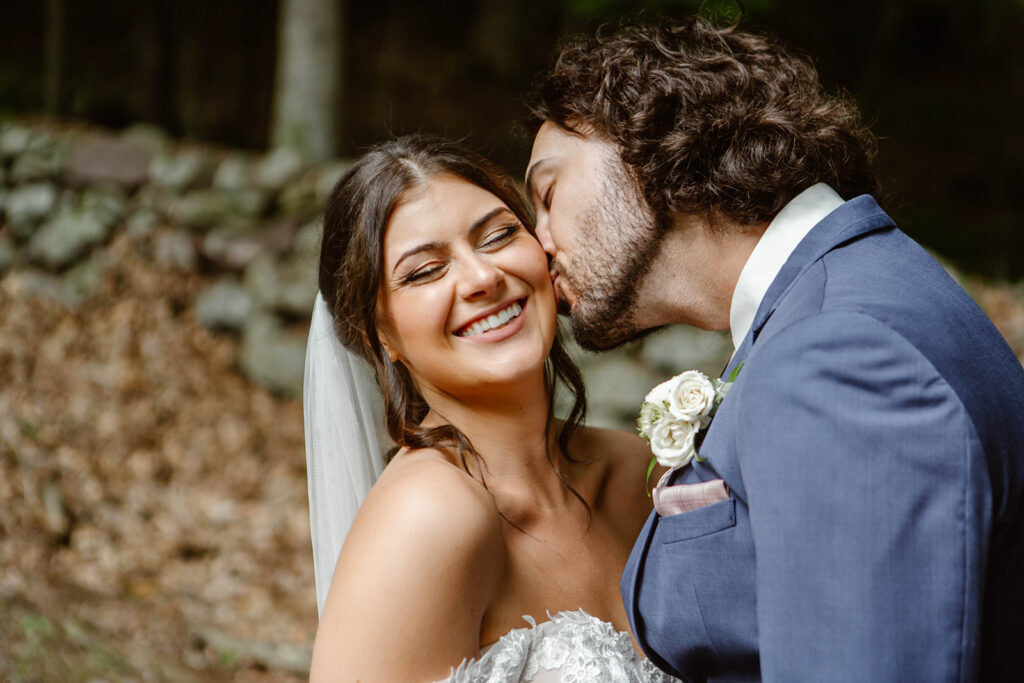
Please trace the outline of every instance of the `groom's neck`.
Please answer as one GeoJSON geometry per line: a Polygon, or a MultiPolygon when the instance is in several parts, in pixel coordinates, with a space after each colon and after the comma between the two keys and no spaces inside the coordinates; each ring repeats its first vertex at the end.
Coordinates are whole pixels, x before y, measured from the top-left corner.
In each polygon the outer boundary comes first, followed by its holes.
{"type": "Polygon", "coordinates": [[[732,297],[741,271],[768,224],[741,225],[721,216],[714,217],[714,223],[706,215],[678,214],[673,218],[671,229],[661,238],[661,244],[648,274],[639,288],[637,302],[638,317],[644,328],[680,323],[710,330],[728,330],[732,297]]]}

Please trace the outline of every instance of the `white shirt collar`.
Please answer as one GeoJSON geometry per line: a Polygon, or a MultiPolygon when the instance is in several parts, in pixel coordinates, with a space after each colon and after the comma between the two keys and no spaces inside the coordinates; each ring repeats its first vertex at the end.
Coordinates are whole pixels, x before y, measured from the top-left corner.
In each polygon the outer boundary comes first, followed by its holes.
{"type": "Polygon", "coordinates": [[[751,326],[763,298],[772,283],[797,246],[816,224],[845,202],[828,184],[818,183],[806,189],[786,204],[771,222],[751,253],[738,279],[731,302],[730,327],[734,348],[738,348],[751,326]]]}

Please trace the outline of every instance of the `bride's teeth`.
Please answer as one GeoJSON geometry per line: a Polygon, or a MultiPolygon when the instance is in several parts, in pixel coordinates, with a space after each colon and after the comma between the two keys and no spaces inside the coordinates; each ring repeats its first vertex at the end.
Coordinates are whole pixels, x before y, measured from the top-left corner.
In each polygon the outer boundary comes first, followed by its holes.
{"type": "Polygon", "coordinates": [[[522,307],[516,302],[515,302],[505,309],[475,322],[460,335],[466,337],[477,335],[494,328],[504,325],[512,319],[518,317],[522,312],[522,307]]]}

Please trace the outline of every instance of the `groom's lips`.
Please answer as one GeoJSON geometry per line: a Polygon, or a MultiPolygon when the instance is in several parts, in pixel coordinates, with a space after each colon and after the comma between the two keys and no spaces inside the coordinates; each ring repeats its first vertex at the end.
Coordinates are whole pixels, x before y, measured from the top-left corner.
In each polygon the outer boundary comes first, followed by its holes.
{"type": "Polygon", "coordinates": [[[559,281],[559,276],[557,272],[552,270],[549,274],[552,284],[552,289],[556,307],[560,308],[564,301],[564,298],[560,292],[559,281]]]}
{"type": "Polygon", "coordinates": [[[557,269],[552,269],[549,273],[552,283],[553,292],[558,313],[564,315],[569,315],[571,308],[571,304],[565,292],[564,285],[564,279],[557,269]]]}

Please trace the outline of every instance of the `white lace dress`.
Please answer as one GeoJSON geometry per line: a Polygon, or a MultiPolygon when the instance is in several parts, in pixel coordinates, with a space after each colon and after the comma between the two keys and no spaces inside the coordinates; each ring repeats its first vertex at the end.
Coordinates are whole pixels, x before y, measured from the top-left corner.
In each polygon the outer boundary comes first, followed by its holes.
{"type": "Polygon", "coordinates": [[[679,680],[660,671],[648,660],[635,652],[629,633],[617,631],[612,624],[599,620],[580,609],[573,612],[561,612],[539,624],[529,617],[523,617],[531,626],[512,630],[493,644],[482,649],[480,658],[464,661],[443,683],[518,683],[523,682],[546,683],[670,683],[679,680]]]}

